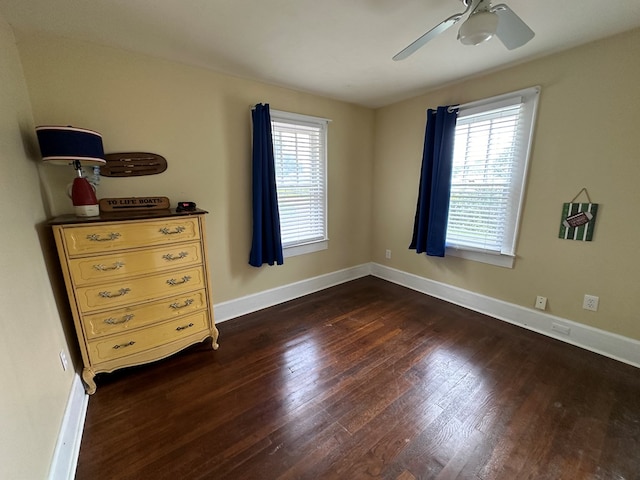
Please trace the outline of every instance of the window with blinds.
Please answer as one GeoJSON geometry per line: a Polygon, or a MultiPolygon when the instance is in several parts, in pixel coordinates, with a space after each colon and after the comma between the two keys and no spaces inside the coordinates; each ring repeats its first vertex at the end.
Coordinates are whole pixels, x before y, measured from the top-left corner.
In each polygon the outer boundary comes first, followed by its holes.
{"type": "Polygon", "coordinates": [[[533,88],[476,103],[459,111],[456,125],[447,238],[447,253],[460,256],[469,256],[459,252],[473,252],[477,260],[504,266],[512,266],[516,242],[536,107],[539,89],[533,88]],[[501,255],[503,259],[495,259],[501,255]]]}
{"type": "Polygon", "coordinates": [[[287,249],[303,246],[304,250],[297,253],[304,253],[326,247],[327,234],[326,207],[326,135],[328,120],[312,117],[271,110],[272,129],[277,191],[282,243],[286,256],[291,256],[291,251],[287,255],[287,249]],[[320,244],[313,247],[308,246],[313,244],[320,244]]]}

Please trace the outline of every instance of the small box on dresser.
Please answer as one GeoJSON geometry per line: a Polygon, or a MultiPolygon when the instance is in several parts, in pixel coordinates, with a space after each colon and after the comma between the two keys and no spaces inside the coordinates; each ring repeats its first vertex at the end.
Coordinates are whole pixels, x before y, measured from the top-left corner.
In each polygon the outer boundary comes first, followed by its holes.
{"type": "Polygon", "coordinates": [[[82,376],[87,393],[92,394],[96,391],[95,374],[153,361],[169,356],[190,345],[212,338],[212,348],[217,349],[218,332],[214,323],[205,235],[204,210],[187,211],[163,210],[121,213],[103,213],[99,216],[84,218],[68,215],[55,218],[51,222],[83,362],[82,376]]]}

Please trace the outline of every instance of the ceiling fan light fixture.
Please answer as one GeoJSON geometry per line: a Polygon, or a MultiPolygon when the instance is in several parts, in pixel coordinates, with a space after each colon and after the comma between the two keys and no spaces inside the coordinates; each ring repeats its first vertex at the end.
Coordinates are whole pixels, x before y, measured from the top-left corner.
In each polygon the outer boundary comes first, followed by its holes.
{"type": "Polygon", "coordinates": [[[497,14],[489,11],[479,11],[471,15],[461,26],[458,33],[458,38],[463,45],[477,45],[490,39],[496,34],[499,18],[497,14]]]}

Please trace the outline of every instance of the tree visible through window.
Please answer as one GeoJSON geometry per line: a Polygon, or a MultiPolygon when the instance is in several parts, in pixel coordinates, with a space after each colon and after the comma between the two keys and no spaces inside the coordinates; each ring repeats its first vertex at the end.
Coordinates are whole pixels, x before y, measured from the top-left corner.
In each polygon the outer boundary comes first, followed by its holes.
{"type": "Polygon", "coordinates": [[[459,111],[456,127],[447,236],[447,253],[503,266],[512,267],[515,250],[530,148],[539,89],[536,87],[475,103],[459,111]]]}
{"type": "Polygon", "coordinates": [[[326,135],[328,120],[271,110],[272,131],[278,200],[280,218],[282,243],[285,256],[289,256],[327,248],[326,193],[326,135]]]}

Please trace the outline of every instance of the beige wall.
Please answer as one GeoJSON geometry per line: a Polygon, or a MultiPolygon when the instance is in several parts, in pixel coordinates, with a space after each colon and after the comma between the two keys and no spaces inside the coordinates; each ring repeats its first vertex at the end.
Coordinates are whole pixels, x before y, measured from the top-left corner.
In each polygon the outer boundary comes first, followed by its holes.
{"type": "Polygon", "coordinates": [[[639,340],[640,326],[637,301],[640,291],[640,223],[634,214],[640,205],[640,85],[640,29],[628,33],[438,90],[422,96],[378,110],[376,114],[372,261],[522,306],[533,307],[536,295],[548,296],[548,313],[639,340]],[[451,257],[435,258],[409,251],[417,194],[426,108],[440,105],[464,103],[535,85],[542,87],[516,262],[512,270],[451,257]],[[593,201],[600,204],[593,242],[566,241],[557,238],[562,204],[571,200],[583,186],[587,188],[593,201]],[[583,294],[600,296],[600,307],[598,313],[581,309],[583,294]],[[384,249],[392,249],[392,260],[385,260],[384,249]]]}
{"type": "MultiPolygon", "coordinates": [[[[207,218],[214,302],[220,302],[368,262],[370,258],[370,222],[374,112],[368,109],[303,93],[218,74],[202,69],[90,44],[45,37],[28,37],[20,40],[18,44],[24,67],[36,124],[68,124],[97,130],[103,134],[106,152],[148,151],[165,156],[168,162],[168,171],[154,176],[128,178],[103,178],[98,191],[98,197],[167,195],[174,202],[190,199],[211,213],[207,218]],[[250,212],[250,105],[266,101],[275,109],[329,118],[328,185],[329,249],[318,253],[285,259],[285,266],[256,268],[248,266],[251,233],[250,212]]],[[[60,192],[73,175],[71,169],[45,165],[41,168],[53,214],[71,211],[70,201],[60,192]]]]}
{"type": "Polygon", "coordinates": [[[0,231],[0,303],[2,310],[0,325],[0,383],[2,390],[0,397],[0,479],[43,479],[47,476],[73,378],[73,368],[63,372],[58,354],[61,350],[68,354],[62,325],[52,290],[47,265],[52,256],[44,254],[52,248],[47,228],[42,225],[47,217],[40,194],[33,130],[33,120],[19,57],[12,30],[0,16],[0,169],[0,196],[2,227],[0,231]]]}
{"type": "Polygon", "coordinates": [[[0,24],[0,101],[2,182],[0,192],[4,228],[0,235],[6,255],[0,256],[0,300],[5,306],[1,325],[2,385],[11,395],[2,395],[1,478],[42,478],[48,468],[73,375],[60,369],[57,352],[65,349],[63,326],[68,323],[63,297],[53,295],[47,265],[52,259],[51,245],[39,224],[49,216],[72,211],[69,201],[61,192],[74,173],[62,167],[35,166],[34,124],[70,124],[98,130],[104,134],[106,152],[150,151],[167,157],[170,169],[161,175],[123,179],[103,178],[99,197],[165,195],[173,201],[192,200],[212,213],[207,217],[215,303],[372,261],[523,306],[532,306],[536,295],[547,296],[552,314],[640,340],[640,324],[632,304],[639,293],[639,224],[632,216],[639,202],[640,138],[635,131],[639,124],[640,30],[443,89],[377,111],[123,51],[51,37],[23,36],[16,50],[9,26],[0,24]],[[426,108],[451,103],[466,102],[537,84],[543,86],[516,265],[512,270],[452,258],[432,259],[408,250],[415,206],[426,108]],[[250,104],[267,101],[276,109],[332,118],[329,133],[329,251],[287,259],[284,266],[255,269],[247,265],[250,242],[250,104]],[[561,204],[571,199],[584,185],[601,208],[593,243],[557,240],[561,204]],[[583,293],[599,295],[602,303],[597,314],[580,309],[583,293]],[[387,248],[394,252],[391,261],[383,257],[387,248]],[[56,300],[64,311],[60,322],[56,300]]]}

